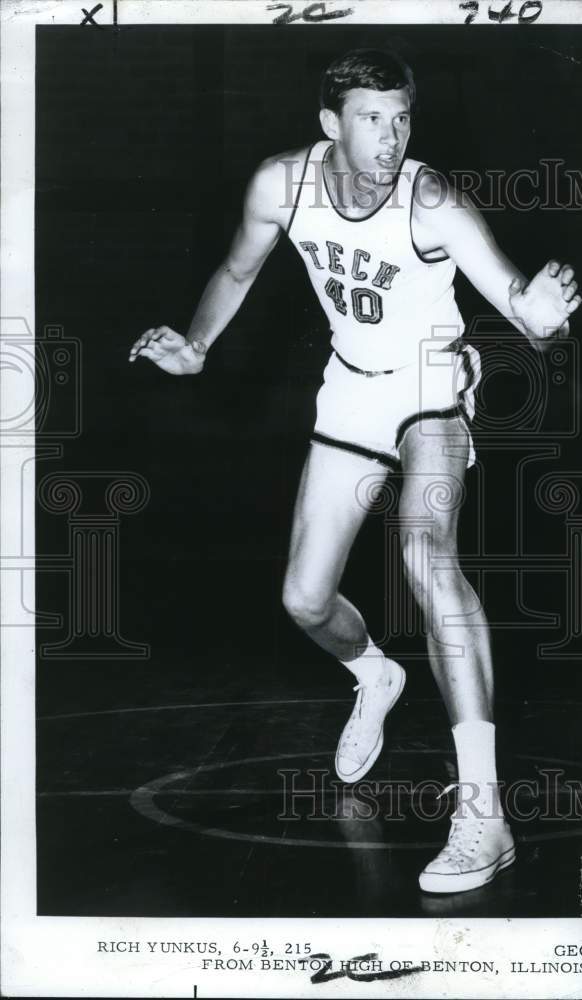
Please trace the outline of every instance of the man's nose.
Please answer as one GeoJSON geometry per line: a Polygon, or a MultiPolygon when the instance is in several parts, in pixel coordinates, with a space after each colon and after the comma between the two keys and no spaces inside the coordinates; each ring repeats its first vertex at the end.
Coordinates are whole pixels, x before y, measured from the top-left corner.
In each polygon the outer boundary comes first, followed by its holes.
{"type": "Polygon", "coordinates": [[[381,138],[381,142],[388,146],[390,148],[396,148],[398,144],[399,138],[397,132],[392,124],[387,124],[382,131],[381,138]]]}

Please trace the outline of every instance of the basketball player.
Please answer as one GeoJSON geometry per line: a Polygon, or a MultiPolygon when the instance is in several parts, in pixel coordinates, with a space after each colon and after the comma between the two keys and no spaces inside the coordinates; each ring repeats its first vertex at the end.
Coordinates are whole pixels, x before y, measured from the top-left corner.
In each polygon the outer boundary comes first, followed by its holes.
{"type": "Polygon", "coordinates": [[[227,256],[205,289],[185,337],[167,327],[149,329],[131,348],[130,361],[143,356],[173,375],[196,375],[203,371],[207,351],[235,315],[266,259],[285,232],[298,250],[332,329],[332,351],[317,398],[317,418],[297,497],[283,600],[290,617],[320,646],[346,667],[356,679],[357,700],[337,747],[336,772],[346,783],[365,776],[382,749],[384,719],[399,697],[405,683],[404,669],[373,644],[361,614],[338,590],[349,553],[367,512],[357,484],[380,469],[399,469],[404,474],[399,509],[403,561],[407,579],[425,619],[430,663],[449,715],[457,755],[459,790],[447,845],[420,875],[420,887],[427,892],[457,892],[483,885],[514,860],[514,842],[500,805],[496,769],[493,715],[493,676],[488,628],[479,600],[460,570],[457,551],[457,523],[466,468],[475,462],[470,429],[474,390],[479,376],[478,353],[462,342],[463,321],[454,298],[453,279],[458,266],[487,300],[540,350],[554,337],[568,334],[568,318],[581,303],[571,267],[552,260],[529,282],[501,251],[478,211],[426,165],[406,157],[415,93],[412,71],[394,54],[358,49],[333,62],[322,78],[320,122],[326,138],[309,148],[269,158],[259,166],[248,187],[241,221],[227,256]]]}

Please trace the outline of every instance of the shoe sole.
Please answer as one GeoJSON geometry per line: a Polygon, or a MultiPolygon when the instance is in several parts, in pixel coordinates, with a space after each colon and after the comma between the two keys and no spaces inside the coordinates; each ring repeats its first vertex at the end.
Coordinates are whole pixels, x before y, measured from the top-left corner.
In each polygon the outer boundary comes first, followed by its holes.
{"type": "Polygon", "coordinates": [[[339,778],[346,784],[353,784],[366,774],[374,764],[378,758],[383,748],[384,736],[383,728],[386,717],[393,708],[402,693],[406,680],[406,674],[403,668],[398,664],[396,664],[400,671],[400,677],[398,682],[397,689],[392,700],[386,709],[384,720],[380,729],[379,738],[371,753],[358,770],[348,775],[341,774],[338,764],[338,754],[336,751],[335,764],[336,772],[339,778]]]}
{"type": "Polygon", "coordinates": [[[485,885],[494,879],[499,872],[513,864],[516,856],[514,845],[500,854],[497,860],[477,871],[464,873],[422,873],[419,877],[419,884],[422,891],[429,893],[444,894],[468,891],[485,885]]]}

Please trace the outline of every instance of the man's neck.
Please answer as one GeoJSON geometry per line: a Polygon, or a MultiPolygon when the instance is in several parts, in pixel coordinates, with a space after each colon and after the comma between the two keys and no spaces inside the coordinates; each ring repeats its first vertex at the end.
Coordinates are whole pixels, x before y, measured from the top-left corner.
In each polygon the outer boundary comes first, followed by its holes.
{"type": "Polygon", "coordinates": [[[371,198],[374,203],[378,205],[384,202],[390,195],[398,176],[394,174],[390,184],[384,184],[376,183],[373,174],[365,174],[365,185],[357,184],[358,173],[351,170],[340,146],[334,142],[328,149],[324,157],[322,167],[330,195],[336,208],[343,214],[354,219],[365,217],[373,213],[374,205],[370,205],[371,198]]]}

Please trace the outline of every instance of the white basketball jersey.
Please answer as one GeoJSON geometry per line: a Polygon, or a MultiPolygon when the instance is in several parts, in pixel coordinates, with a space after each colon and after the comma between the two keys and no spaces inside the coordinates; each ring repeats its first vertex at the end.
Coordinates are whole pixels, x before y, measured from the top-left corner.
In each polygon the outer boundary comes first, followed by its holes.
{"type": "MultiPolygon", "coordinates": [[[[365,218],[349,219],[333,206],[323,171],[322,160],[332,143],[327,140],[314,144],[309,153],[288,231],[289,236],[301,255],[332,330],[332,345],[341,357],[358,368],[369,371],[396,369],[419,360],[422,343],[436,336],[440,348],[463,334],[464,324],[454,296],[453,281],[456,268],[448,256],[433,262],[423,259],[412,240],[411,219],[415,179],[424,164],[408,158],[403,161],[397,182],[388,197],[365,218]]],[[[372,198],[362,185],[362,205],[372,198]]]]}

